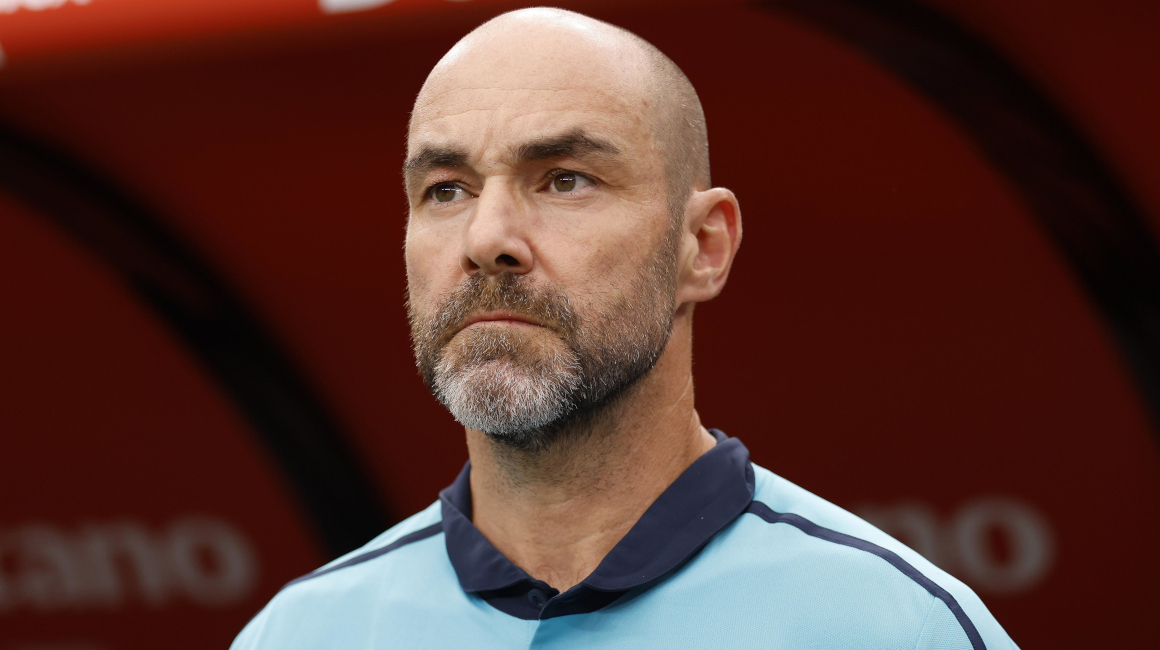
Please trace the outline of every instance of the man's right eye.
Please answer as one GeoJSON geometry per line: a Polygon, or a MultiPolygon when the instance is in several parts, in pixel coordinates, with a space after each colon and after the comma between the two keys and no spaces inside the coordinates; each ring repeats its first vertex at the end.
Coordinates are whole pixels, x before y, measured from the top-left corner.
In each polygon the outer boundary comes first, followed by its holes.
{"type": "Polygon", "coordinates": [[[466,191],[456,183],[448,182],[434,184],[428,191],[429,198],[438,203],[447,203],[466,198],[466,191]]]}

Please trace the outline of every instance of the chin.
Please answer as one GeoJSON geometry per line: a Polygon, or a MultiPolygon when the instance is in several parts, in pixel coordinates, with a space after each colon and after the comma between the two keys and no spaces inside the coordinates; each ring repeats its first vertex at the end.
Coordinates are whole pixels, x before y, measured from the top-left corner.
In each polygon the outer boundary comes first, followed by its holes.
{"type": "Polygon", "coordinates": [[[552,428],[553,424],[566,417],[574,409],[575,397],[580,381],[575,368],[540,358],[529,364],[509,359],[493,359],[459,368],[441,368],[436,381],[436,396],[460,423],[470,428],[480,430],[497,439],[520,439],[533,436],[535,432],[552,428]]]}

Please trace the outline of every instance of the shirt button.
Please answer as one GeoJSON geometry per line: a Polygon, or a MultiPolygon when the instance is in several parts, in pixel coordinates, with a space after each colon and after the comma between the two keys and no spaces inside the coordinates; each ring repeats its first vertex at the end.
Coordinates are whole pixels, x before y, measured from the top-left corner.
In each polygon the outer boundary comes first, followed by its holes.
{"type": "Polygon", "coordinates": [[[538,589],[531,589],[527,594],[527,599],[534,607],[541,608],[547,603],[547,599],[544,593],[538,589]]]}

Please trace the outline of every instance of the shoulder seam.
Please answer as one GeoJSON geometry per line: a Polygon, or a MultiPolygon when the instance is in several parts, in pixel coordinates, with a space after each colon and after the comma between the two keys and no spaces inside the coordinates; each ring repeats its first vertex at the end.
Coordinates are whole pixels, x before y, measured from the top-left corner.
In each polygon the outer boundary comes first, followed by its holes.
{"type": "Polygon", "coordinates": [[[374,559],[404,546],[427,538],[442,532],[443,522],[441,521],[405,535],[387,545],[356,556],[336,565],[320,569],[294,579],[283,586],[283,590],[297,583],[315,578],[374,559]]]}
{"type": "Polygon", "coordinates": [[[915,643],[914,650],[919,650],[919,645],[922,641],[923,635],[930,622],[932,616],[939,599],[932,597],[931,602],[931,606],[929,607],[915,643]]]}
{"type": "Polygon", "coordinates": [[[797,514],[776,512],[764,503],[754,500],[745,511],[759,517],[769,523],[784,523],[794,526],[806,534],[826,541],[868,552],[881,558],[928,591],[934,597],[943,601],[951,611],[963,629],[971,644],[972,650],[987,650],[978,631],[963,609],[950,593],[924,575],[894,552],[870,542],[820,526],[797,514]]]}

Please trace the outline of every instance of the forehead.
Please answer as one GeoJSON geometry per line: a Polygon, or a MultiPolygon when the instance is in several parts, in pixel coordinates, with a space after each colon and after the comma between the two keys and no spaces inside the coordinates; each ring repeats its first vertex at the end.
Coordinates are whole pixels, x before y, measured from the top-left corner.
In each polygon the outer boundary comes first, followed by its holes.
{"type": "Polygon", "coordinates": [[[498,42],[493,40],[456,47],[433,71],[416,102],[407,144],[411,153],[424,146],[457,145],[476,151],[516,143],[540,136],[578,129],[600,136],[625,151],[652,146],[648,115],[651,108],[635,57],[622,46],[576,39],[554,43],[541,37],[530,42],[525,38],[498,42]]]}

